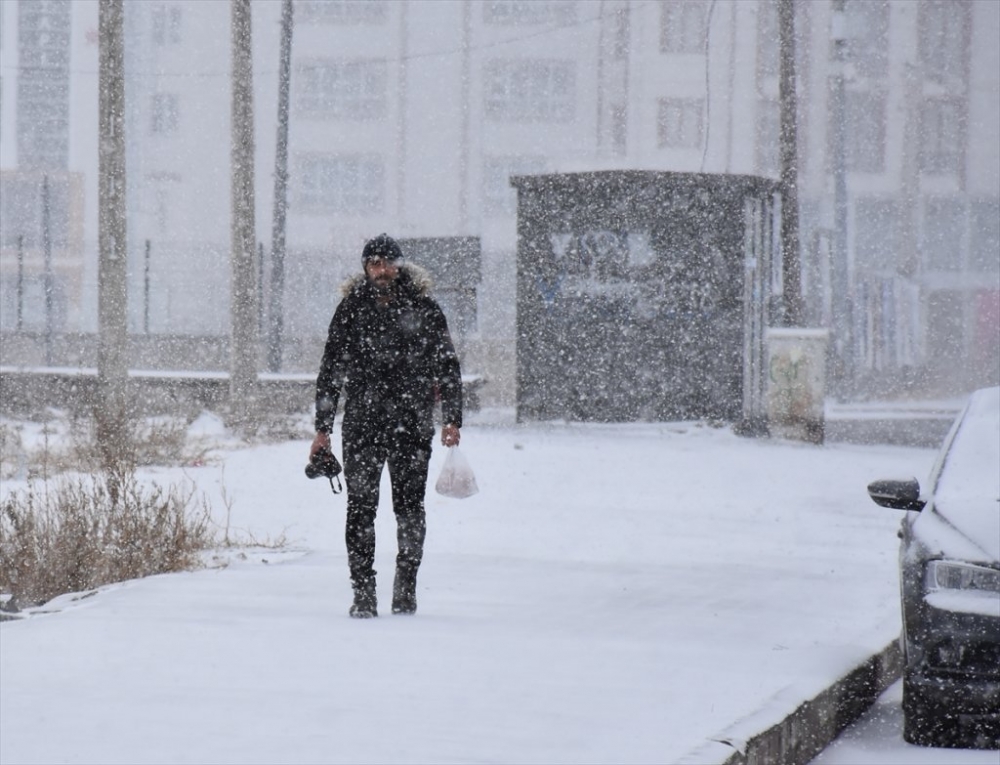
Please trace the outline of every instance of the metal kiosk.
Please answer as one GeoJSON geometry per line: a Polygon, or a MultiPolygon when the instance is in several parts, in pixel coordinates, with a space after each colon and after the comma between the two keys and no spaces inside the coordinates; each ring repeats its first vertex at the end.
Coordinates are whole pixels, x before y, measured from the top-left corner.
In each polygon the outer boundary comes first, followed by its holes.
{"type": "Polygon", "coordinates": [[[780,200],[776,181],[748,176],[635,171],[602,171],[512,177],[518,193],[516,403],[518,420],[651,421],[704,418],[739,421],[747,432],[766,425],[763,396],[764,334],[777,272],[780,200]]]}

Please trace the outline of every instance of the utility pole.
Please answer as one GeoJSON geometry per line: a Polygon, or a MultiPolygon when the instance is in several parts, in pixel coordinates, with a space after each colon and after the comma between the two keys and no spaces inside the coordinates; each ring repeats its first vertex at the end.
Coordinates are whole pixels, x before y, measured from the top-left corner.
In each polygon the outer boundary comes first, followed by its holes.
{"type": "Polygon", "coordinates": [[[144,308],[143,319],[143,331],[146,336],[150,331],[150,308],[151,286],[151,240],[146,238],[144,252],[144,299],[143,304],[144,308]]]}
{"type": "Polygon", "coordinates": [[[291,49],[293,26],[293,0],[283,0],[282,10],[279,75],[277,136],[271,257],[272,263],[269,305],[268,370],[273,373],[281,371],[283,343],[283,300],[285,277],[288,141],[291,49]]]}
{"type": "Polygon", "coordinates": [[[463,0],[462,5],[461,70],[460,90],[461,108],[459,144],[458,148],[459,164],[458,232],[462,235],[468,234],[469,228],[469,203],[470,141],[471,83],[472,77],[471,68],[472,0],[463,0]]]}
{"type": "Polygon", "coordinates": [[[852,384],[854,372],[853,321],[852,291],[847,259],[847,226],[848,208],[846,178],[846,108],[845,101],[846,25],[844,0],[833,0],[832,37],[833,50],[830,118],[832,139],[832,161],[834,180],[834,223],[832,320],[834,335],[836,367],[833,377],[838,394],[848,393],[852,384]]]}
{"type": "Polygon", "coordinates": [[[51,366],[53,362],[52,348],[54,329],[54,318],[53,314],[54,304],[53,296],[54,290],[54,280],[52,258],[51,211],[51,192],[48,174],[43,176],[42,191],[42,210],[41,235],[43,252],[44,282],[45,328],[45,360],[46,366],[51,366]]]}
{"type": "Polygon", "coordinates": [[[795,0],[778,0],[779,53],[780,151],[782,204],[781,214],[782,267],[784,302],[784,325],[789,326],[801,326],[803,317],[800,244],[799,239],[797,121],[796,69],[795,52],[795,0]]]}
{"type": "Polygon", "coordinates": [[[127,455],[129,406],[128,380],[126,189],[126,168],[123,0],[100,0],[99,11],[99,213],[98,318],[99,330],[98,353],[98,378],[99,400],[95,412],[97,445],[106,470],[120,465],[127,455]]]}
{"type": "Polygon", "coordinates": [[[254,204],[254,128],[253,123],[251,5],[249,0],[231,0],[232,68],[231,137],[231,294],[230,393],[230,414],[234,427],[248,432],[256,422],[257,362],[258,340],[256,242],[254,204]]]}
{"type": "Polygon", "coordinates": [[[16,296],[16,326],[17,332],[23,331],[24,278],[24,234],[19,234],[17,240],[17,273],[16,296]]]}

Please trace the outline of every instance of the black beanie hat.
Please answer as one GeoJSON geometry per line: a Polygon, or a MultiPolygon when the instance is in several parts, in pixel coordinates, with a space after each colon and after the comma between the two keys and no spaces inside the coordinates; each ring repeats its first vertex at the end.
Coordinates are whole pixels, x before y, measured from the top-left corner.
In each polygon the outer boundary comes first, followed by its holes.
{"type": "Polygon", "coordinates": [[[402,253],[400,248],[396,241],[385,233],[383,233],[368,241],[365,245],[362,254],[363,263],[376,259],[380,259],[391,262],[396,261],[402,258],[402,253]]]}

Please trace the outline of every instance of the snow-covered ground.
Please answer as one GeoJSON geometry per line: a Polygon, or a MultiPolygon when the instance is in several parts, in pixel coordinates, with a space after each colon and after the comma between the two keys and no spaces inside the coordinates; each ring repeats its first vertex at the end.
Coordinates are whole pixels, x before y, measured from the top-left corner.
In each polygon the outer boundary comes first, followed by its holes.
{"type": "MultiPolygon", "coordinates": [[[[344,496],[302,476],[308,441],[223,451],[219,465],[148,471],[150,481],[193,481],[211,497],[221,522],[229,499],[230,525],[263,541],[286,536],[288,549],[227,553],[228,566],[113,585],[88,598],[61,597],[38,615],[0,626],[0,763],[97,762],[106,763],[673,762],[789,688],[807,698],[893,638],[899,628],[896,562],[898,514],[871,504],[864,488],[873,477],[928,474],[934,451],[883,446],[811,445],[746,439],[698,424],[492,424],[483,416],[463,430],[462,449],[476,471],[480,494],[462,501],[427,493],[428,543],[418,586],[419,612],[413,618],[388,614],[395,542],[386,482],[378,527],[379,592],[384,616],[366,622],[347,618],[350,593],[343,542],[344,496]]],[[[431,462],[431,485],[445,458],[439,446],[431,462]]]]}
{"type": "Polygon", "coordinates": [[[809,765],[997,765],[1000,761],[1000,753],[991,751],[927,748],[907,744],[902,737],[903,719],[901,706],[902,698],[902,682],[898,681],[885,691],[873,706],[853,725],[846,730],[823,752],[809,765]]]}

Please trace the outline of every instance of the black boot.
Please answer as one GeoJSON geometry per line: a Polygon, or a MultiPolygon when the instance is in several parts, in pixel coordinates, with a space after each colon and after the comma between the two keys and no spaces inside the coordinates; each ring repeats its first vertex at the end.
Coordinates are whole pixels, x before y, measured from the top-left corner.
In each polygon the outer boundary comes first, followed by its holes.
{"type": "Polygon", "coordinates": [[[348,518],[346,526],[346,541],[351,582],[354,593],[354,601],[349,611],[350,616],[356,618],[371,618],[377,616],[376,573],[373,567],[375,554],[374,510],[368,505],[355,506],[348,498],[348,518]]]}
{"type": "Polygon", "coordinates": [[[417,611],[416,592],[416,584],[417,572],[421,563],[426,530],[425,515],[422,505],[418,505],[408,513],[397,513],[397,533],[398,551],[396,559],[396,571],[393,590],[392,613],[397,614],[413,614],[417,611]]]}
{"type": "Polygon", "coordinates": [[[396,571],[393,590],[392,614],[413,614],[417,611],[416,592],[416,569],[410,566],[398,565],[396,571]]]}
{"type": "Polygon", "coordinates": [[[378,616],[377,608],[376,582],[373,571],[373,575],[359,582],[352,582],[354,589],[354,601],[349,611],[349,615],[353,618],[373,618],[378,616]]]}

